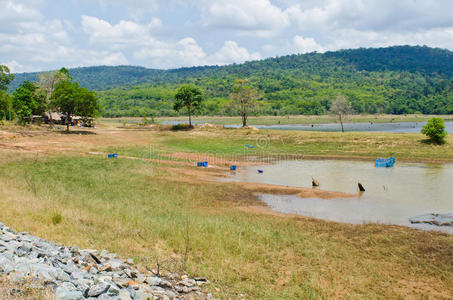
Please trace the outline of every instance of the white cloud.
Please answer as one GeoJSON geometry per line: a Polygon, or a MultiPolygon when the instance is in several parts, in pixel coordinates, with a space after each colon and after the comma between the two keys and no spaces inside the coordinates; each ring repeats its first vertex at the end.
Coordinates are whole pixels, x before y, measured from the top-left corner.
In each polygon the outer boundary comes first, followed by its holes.
{"type": "Polygon", "coordinates": [[[159,5],[157,0],[96,0],[104,6],[107,6],[113,4],[123,4],[124,6],[128,6],[132,8],[141,10],[146,9],[151,10],[155,10],[157,9],[159,5]]]}
{"type": "Polygon", "coordinates": [[[9,67],[11,73],[18,73],[23,72],[25,71],[24,66],[17,62],[18,61],[13,60],[12,61],[4,62],[0,62],[0,65],[5,65],[9,67]]]}
{"type": "Polygon", "coordinates": [[[326,0],[314,5],[308,6],[300,4],[291,5],[286,11],[291,20],[297,27],[301,36],[312,36],[316,37],[317,42],[304,38],[293,38],[293,43],[301,49],[310,49],[318,51],[327,50],[335,50],[343,48],[372,47],[378,47],[405,44],[416,45],[425,44],[438,47],[453,49],[453,41],[451,37],[451,29],[453,25],[453,19],[450,12],[453,7],[453,2],[441,0],[402,0],[398,1],[388,0],[373,1],[369,0],[326,0]]]}
{"type": "Polygon", "coordinates": [[[39,11],[29,6],[25,3],[21,3],[17,1],[4,0],[0,0],[0,5],[2,8],[0,11],[0,25],[1,31],[5,31],[20,30],[31,22],[41,21],[43,17],[39,11]]]}
{"type": "Polygon", "coordinates": [[[37,9],[33,7],[34,1],[23,1],[19,2],[5,1],[1,1],[3,8],[0,13],[0,24],[1,28],[0,35],[0,56],[5,60],[10,62],[8,63],[15,72],[29,71],[30,65],[50,62],[59,55],[60,49],[70,42],[70,38],[65,29],[62,21],[55,19],[46,20],[37,9]]]}
{"type": "Polygon", "coordinates": [[[430,45],[434,47],[447,48],[452,48],[453,34],[453,27],[448,28],[434,29],[410,33],[400,33],[388,31],[387,32],[361,31],[353,29],[349,29],[341,30],[336,33],[336,38],[331,40],[333,41],[326,46],[330,49],[356,48],[365,46],[370,47],[383,47],[395,45],[430,45]]]}
{"type": "Polygon", "coordinates": [[[256,60],[261,59],[261,55],[257,52],[253,53],[249,53],[247,49],[239,47],[235,41],[226,41],[221,49],[217,52],[212,55],[208,60],[213,64],[221,65],[228,64],[235,62],[239,63],[252,60],[256,60]]]}
{"type": "Polygon", "coordinates": [[[230,64],[235,62],[238,63],[246,61],[260,59],[261,55],[257,52],[251,53],[246,49],[241,47],[234,41],[226,41],[222,48],[210,55],[206,54],[204,51],[193,38],[185,38],[175,43],[169,43],[159,42],[156,47],[148,48],[142,48],[134,53],[135,58],[149,62],[150,65],[154,67],[165,68],[174,68],[186,66],[217,65],[221,65],[230,64]]]}
{"type": "Polygon", "coordinates": [[[173,1],[151,0],[88,0],[66,1],[64,5],[50,0],[0,0],[0,58],[17,72],[102,64],[110,65],[131,64],[157,68],[170,68],[196,65],[237,63],[266,57],[293,53],[318,52],[343,48],[378,47],[399,44],[418,44],[453,49],[453,2],[448,0],[233,0],[226,1],[216,0],[173,1]]]}
{"type": "Polygon", "coordinates": [[[83,15],[82,18],[82,28],[89,36],[90,43],[97,44],[120,46],[122,44],[128,44],[132,46],[138,44],[147,43],[148,39],[152,39],[151,32],[156,29],[162,26],[161,20],[157,18],[153,18],[148,24],[144,25],[135,22],[122,20],[117,25],[112,25],[106,21],[95,17],[83,15]]]}
{"type": "Polygon", "coordinates": [[[227,1],[215,0],[205,1],[203,0],[198,2],[203,13],[203,25],[208,28],[234,30],[242,34],[253,34],[262,37],[272,36],[290,24],[288,16],[281,8],[274,5],[268,0],[249,0],[245,1],[239,0],[233,0],[227,1]]]}
{"type": "Polygon", "coordinates": [[[368,31],[383,31],[387,30],[396,31],[416,31],[421,29],[425,30],[444,26],[453,25],[453,20],[450,13],[453,8],[453,2],[442,0],[401,0],[397,1],[391,0],[382,0],[378,1],[366,0],[328,0],[309,7],[298,4],[292,6],[286,10],[292,21],[298,26],[300,30],[321,31],[327,31],[339,29],[352,29],[368,31]]]}
{"type": "Polygon", "coordinates": [[[300,53],[320,52],[324,52],[325,51],[323,47],[316,42],[313,38],[304,38],[298,35],[297,35],[293,37],[293,42],[296,48],[296,51],[300,53]]]}

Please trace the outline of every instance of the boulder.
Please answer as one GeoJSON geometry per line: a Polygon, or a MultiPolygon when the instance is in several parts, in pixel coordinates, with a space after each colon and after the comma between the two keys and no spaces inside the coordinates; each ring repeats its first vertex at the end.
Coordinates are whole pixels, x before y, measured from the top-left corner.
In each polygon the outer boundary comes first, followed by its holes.
{"type": "Polygon", "coordinates": [[[60,287],[62,286],[56,288],[56,295],[58,299],[65,300],[75,300],[84,299],[82,292],[75,290],[69,290],[64,287],[60,287]]]}
{"type": "Polygon", "coordinates": [[[92,286],[85,290],[84,295],[86,297],[97,297],[104,293],[108,291],[110,287],[110,285],[103,283],[100,284],[92,286]]]}

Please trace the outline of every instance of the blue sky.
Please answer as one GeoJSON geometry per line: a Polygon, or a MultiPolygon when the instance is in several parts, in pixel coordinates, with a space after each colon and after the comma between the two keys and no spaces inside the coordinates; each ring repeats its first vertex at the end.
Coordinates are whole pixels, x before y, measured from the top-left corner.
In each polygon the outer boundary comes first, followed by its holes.
{"type": "Polygon", "coordinates": [[[420,45],[453,49],[453,1],[447,0],[286,0],[166,0],[0,0],[0,64],[6,64],[15,72],[52,70],[56,68],[101,65],[138,65],[153,68],[173,68],[187,66],[239,63],[246,61],[289,54],[363,47],[376,47],[405,44],[420,45]]]}

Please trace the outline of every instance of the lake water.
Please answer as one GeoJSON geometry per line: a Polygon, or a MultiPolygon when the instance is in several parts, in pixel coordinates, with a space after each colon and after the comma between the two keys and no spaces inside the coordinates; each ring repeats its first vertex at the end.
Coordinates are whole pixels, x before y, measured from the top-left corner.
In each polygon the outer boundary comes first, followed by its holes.
{"type": "Polygon", "coordinates": [[[453,233],[453,227],[446,228],[428,225],[412,225],[407,219],[421,214],[432,213],[453,213],[453,164],[440,164],[398,163],[392,168],[374,168],[374,162],[332,160],[301,160],[297,161],[281,161],[273,165],[255,166],[245,168],[232,175],[231,180],[311,188],[311,177],[320,181],[320,189],[325,190],[352,193],[358,196],[350,199],[306,199],[295,196],[263,195],[262,200],[275,210],[281,212],[298,214],[328,220],[352,223],[363,223],[374,222],[388,224],[395,224],[427,229],[438,229],[453,233]],[[359,196],[357,188],[359,180],[367,190],[359,196]],[[257,169],[264,170],[262,174],[258,173],[257,169]]]}
{"type": "MultiPolygon", "coordinates": [[[[345,131],[358,132],[384,132],[407,133],[419,133],[426,122],[410,122],[388,123],[372,123],[368,122],[366,123],[344,123],[345,131]]],[[[338,123],[331,123],[327,124],[318,124],[308,125],[304,124],[282,125],[251,125],[260,129],[279,130],[289,130],[312,131],[316,131],[337,132],[341,131],[341,125],[338,123]]],[[[162,124],[167,125],[173,125],[187,123],[187,121],[163,121],[162,124]]],[[[446,129],[448,133],[453,133],[453,122],[445,122],[446,129]]],[[[231,124],[223,126],[226,128],[239,128],[243,125],[235,124],[231,124]]],[[[198,120],[192,122],[195,124],[200,124],[209,123],[209,120],[198,120]]]]}
{"type": "MultiPolygon", "coordinates": [[[[384,132],[407,133],[419,133],[426,122],[411,122],[389,123],[344,123],[344,127],[345,131],[358,132],[384,132]]],[[[331,123],[329,124],[297,125],[252,125],[260,129],[281,130],[291,130],[316,131],[337,132],[341,131],[341,125],[338,123],[331,123]]],[[[448,133],[453,133],[453,122],[445,122],[446,129],[448,133]]],[[[225,127],[234,128],[240,127],[240,125],[225,125],[225,127]]]]}

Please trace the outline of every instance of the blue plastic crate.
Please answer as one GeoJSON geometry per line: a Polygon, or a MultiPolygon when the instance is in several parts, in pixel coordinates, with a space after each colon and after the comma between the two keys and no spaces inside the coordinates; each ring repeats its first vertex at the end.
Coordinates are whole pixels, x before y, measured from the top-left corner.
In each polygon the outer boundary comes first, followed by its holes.
{"type": "Polygon", "coordinates": [[[203,162],[197,162],[197,167],[203,167],[203,162]]]}
{"type": "Polygon", "coordinates": [[[108,154],[108,158],[118,158],[118,154],[108,154]]]}
{"type": "Polygon", "coordinates": [[[375,167],[383,167],[387,168],[392,167],[394,166],[395,162],[396,161],[394,157],[391,157],[387,159],[383,158],[380,158],[376,159],[375,163],[375,167]]]}
{"type": "Polygon", "coordinates": [[[236,171],[237,167],[236,165],[231,165],[230,168],[231,171],[236,171]]]}
{"type": "Polygon", "coordinates": [[[203,162],[203,167],[208,167],[208,162],[203,162]]]}

